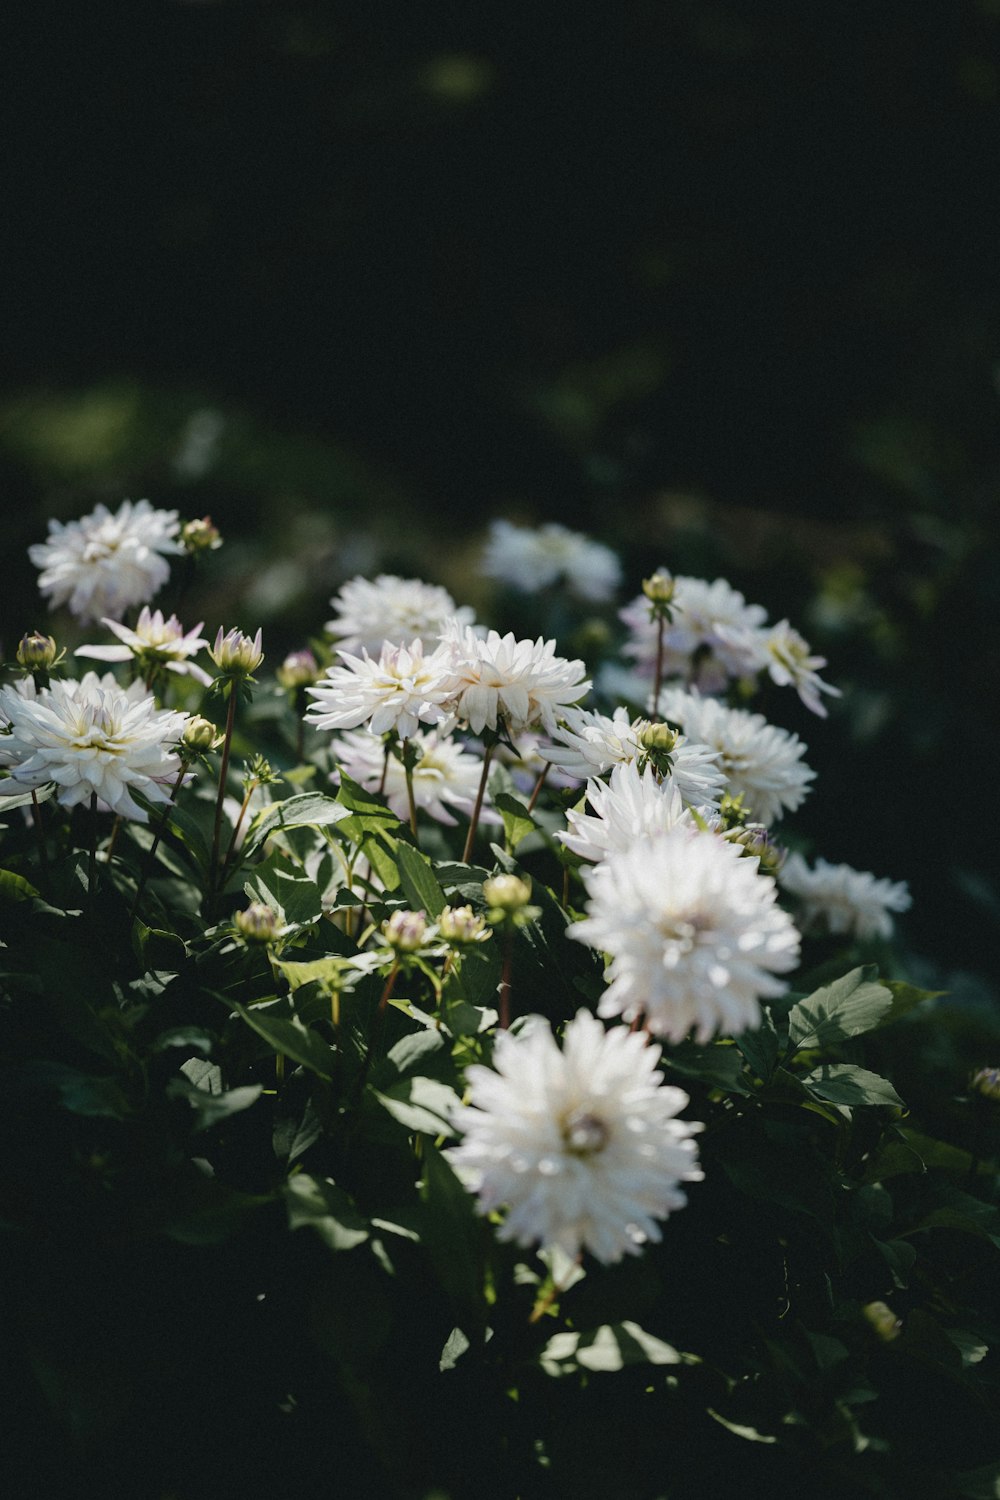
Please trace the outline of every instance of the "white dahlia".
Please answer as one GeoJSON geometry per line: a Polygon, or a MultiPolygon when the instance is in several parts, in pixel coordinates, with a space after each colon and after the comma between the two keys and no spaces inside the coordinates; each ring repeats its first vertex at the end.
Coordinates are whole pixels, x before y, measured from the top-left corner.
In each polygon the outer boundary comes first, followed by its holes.
{"type": "Polygon", "coordinates": [[[454,682],[454,711],[476,734],[500,728],[513,735],[538,723],[552,733],[558,716],[590,690],[583,662],[556,656],[554,641],[517,640],[511,632],[502,637],[492,629],[482,638],[470,628],[455,621],[442,638],[449,653],[454,682]]]}
{"type": "Polygon", "coordinates": [[[818,671],[827,664],[826,658],[811,655],[808,643],[785,619],[761,634],[760,640],[761,662],[777,685],[794,687],[804,705],[819,716],[827,717],[827,710],[821,699],[821,693],[841,697],[841,690],[819,678],[818,671]]]}
{"type": "MultiPolygon", "coordinates": [[[[566,774],[582,779],[602,775],[615,765],[626,764],[641,758],[644,752],[638,738],[650,722],[641,718],[633,719],[626,708],[620,707],[609,717],[595,711],[567,710],[552,736],[556,743],[541,750],[542,755],[566,774]]],[[[670,755],[672,765],[670,777],[686,805],[716,807],[725,788],[725,778],[719,766],[718,752],[681,734],[670,755]]]]}
{"type": "Polygon", "coordinates": [[[467,1070],[471,1101],[454,1117],[464,1141],[446,1153],[453,1167],[476,1195],[480,1214],[507,1209],[498,1236],[524,1246],[559,1247],[572,1258],[585,1251],[606,1264],[663,1238],[658,1222],[687,1203],[683,1183],[702,1180],[693,1136],[702,1126],[675,1118],[689,1101],[682,1090],[665,1084],[657,1069],[661,1048],[619,1026],[606,1031],[597,1019],[582,1009],[567,1026],[561,1051],[546,1021],[539,1020],[516,1035],[498,1034],[491,1068],[475,1065],[467,1070]]]}
{"type": "Polygon", "coordinates": [[[344,665],[333,665],[316,685],[305,689],[316,700],[307,710],[306,719],[317,728],[348,729],[366,725],[375,736],[393,730],[402,738],[410,738],[421,724],[439,724],[448,716],[453,683],[449,652],[442,647],[425,657],[422,640],[414,639],[409,646],[384,644],[378,659],[373,661],[366,649],[360,658],[342,651],[344,665]]]}
{"type": "MultiPolygon", "coordinates": [[[[671,606],[672,617],[664,626],[662,672],[664,682],[678,679],[707,693],[722,693],[730,681],[754,674],[760,669],[757,635],[767,618],[763,606],[747,604],[743,595],[722,578],[709,582],[694,577],[677,576],[671,606]]],[[[631,640],[623,647],[623,654],[633,660],[649,676],[654,675],[659,627],[645,595],[640,595],[618,613],[630,630],[631,640]]]]}
{"type": "MultiPolygon", "coordinates": [[[[435,730],[418,730],[410,739],[410,748],[416,759],[412,774],[414,802],[434,819],[448,826],[455,826],[456,820],[449,809],[454,809],[468,817],[474,806],[482,770],[482,757],[467,753],[459,744],[435,730]]],[[[340,767],[352,779],[371,792],[382,787],[388,804],[401,820],[407,820],[409,806],[404,767],[399,759],[391,753],[386,764],[384,743],[379,736],[362,730],[343,734],[334,741],[332,750],[340,767]]],[[[489,821],[496,816],[484,812],[483,819],[489,821]]]]}
{"type": "Polygon", "coordinates": [[[610,955],[609,986],[600,1002],[599,1014],[633,1020],[643,1015],[653,1032],[679,1042],[694,1029],[697,1041],[704,1042],[717,1033],[733,1035],[760,1024],[759,999],[782,995],[787,985],[776,976],[796,966],[800,938],[788,915],[777,905],[775,880],[759,873],[757,861],[711,831],[680,827],[608,858],[583,874],[589,895],[586,918],[570,926],[568,936],[610,955]]]}
{"type": "Polygon", "coordinates": [[[32,563],[40,569],[39,587],[52,609],[67,603],[71,613],[82,621],[93,621],[108,616],[118,620],[131,606],[147,603],[169,578],[169,566],[164,556],[184,551],[178,539],[179,523],[177,511],[155,510],[147,500],[125,501],[113,515],[102,503],[89,516],[65,523],[53,519],[48,522],[48,539],[27,549],[32,563]]]}
{"type": "Polygon", "coordinates": [[[761,714],[728,707],[713,699],[671,690],[661,698],[661,714],[681,726],[687,736],[717,752],[730,796],[742,795],[745,807],[755,820],[767,824],[776,821],[787,811],[796,811],[807,795],[816,773],[802,761],[807,746],[795,735],[768,723],[761,714]]]}
{"type": "Polygon", "coordinates": [[[151,612],[148,606],[144,606],[133,630],[109,617],[102,621],[118,639],[119,645],[84,645],[77,648],[74,654],[79,657],[114,662],[137,661],[145,673],[159,666],[174,674],[190,675],[204,686],[211,685],[211,675],[190,659],[210,643],[198,634],[203,627],[201,622],[187,633],[175,615],[165,619],[161,611],[151,612]]]}
{"type": "Polygon", "coordinates": [[[385,643],[404,645],[418,638],[432,645],[439,637],[447,620],[457,618],[464,624],[473,622],[473,611],[467,607],[458,608],[446,588],[418,580],[383,574],[372,580],[359,576],[344,583],[331,603],[337,615],[325,625],[341,652],[356,653],[362,649],[377,656],[385,643]]]}
{"type": "Polygon", "coordinates": [[[570,590],[585,601],[599,603],[612,597],[621,580],[621,563],[611,549],[557,523],[549,523],[538,528],[518,527],[505,520],[492,522],[481,565],[483,575],[497,580],[520,592],[536,592],[562,579],[570,590]]]}
{"type": "Polygon", "coordinates": [[[853,868],[846,864],[835,865],[819,858],[811,870],[800,854],[790,854],[778,875],[782,888],[801,904],[802,923],[804,927],[817,920],[823,922],[830,933],[851,935],[863,940],[873,938],[890,939],[894,927],[892,913],[902,913],[910,908],[911,898],[906,882],[894,882],[853,868]]]}
{"type": "Polygon", "coordinates": [[[133,800],[134,791],[156,804],[169,800],[163,783],[175,781],[181,764],[173,749],[182,734],[187,714],[159,710],[140,682],[125,691],[108,675],[102,680],[90,672],[79,682],[56,682],[31,698],[10,687],[0,689],[0,713],[9,725],[9,733],[0,738],[0,763],[9,767],[10,776],[0,781],[0,795],[9,795],[54,784],[58,801],[67,807],[86,802],[95,794],[101,807],[138,822],[148,822],[147,813],[133,800]]]}
{"type": "Polygon", "coordinates": [[[584,860],[596,862],[615,852],[627,851],[653,835],[668,831],[684,820],[693,825],[676,785],[659,779],[651,766],[640,773],[636,762],[615,766],[607,783],[595,778],[587,782],[586,797],[594,815],[571,809],[566,814],[569,831],[555,835],[568,848],[584,860]]]}

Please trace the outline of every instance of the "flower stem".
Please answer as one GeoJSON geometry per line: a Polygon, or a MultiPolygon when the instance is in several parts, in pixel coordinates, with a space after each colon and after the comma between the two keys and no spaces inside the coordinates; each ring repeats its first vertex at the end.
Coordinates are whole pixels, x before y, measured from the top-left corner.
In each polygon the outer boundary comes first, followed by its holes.
{"type": "Polygon", "coordinates": [[[49,884],[48,858],[46,849],[44,828],[41,811],[36,792],[31,791],[33,818],[38,839],[40,868],[43,888],[48,892],[49,884]]]}
{"type": "Polygon", "coordinates": [[[533,811],[546,780],[551,766],[547,762],[536,782],[526,809],[530,814],[533,811]]]}
{"type": "Polygon", "coordinates": [[[510,996],[513,949],[513,923],[508,920],[506,924],[507,930],[505,934],[501,978],[499,986],[499,1028],[505,1030],[509,1029],[511,1018],[510,996]]]}
{"type": "Polygon", "coordinates": [[[419,840],[417,822],[417,812],[414,794],[413,781],[413,767],[409,753],[409,742],[404,739],[402,746],[402,753],[409,811],[409,821],[415,844],[419,847],[419,840]]]}
{"type": "Polygon", "coordinates": [[[225,734],[220,767],[219,787],[214,818],[213,839],[209,874],[210,886],[214,888],[217,882],[222,813],[235,719],[236,695],[236,684],[231,682],[225,734]]]}
{"type": "Polygon", "coordinates": [[[96,883],[97,827],[98,814],[97,809],[97,793],[92,791],[90,801],[90,832],[88,874],[88,907],[92,904],[95,895],[96,883]]]}
{"type": "Polygon", "coordinates": [[[654,717],[658,716],[661,686],[662,685],[665,620],[662,612],[657,619],[657,644],[653,699],[653,711],[654,717]]]}
{"type": "Polygon", "coordinates": [[[482,773],[479,785],[475,804],[470,820],[463,856],[463,863],[468,864],[470,860],[487,785],[490,765],[495,745],[491,743],[485,747],[482,773]]]}
{"type": "Polygon", "coordinates": [[[224,885],[235,850],[237,841],[253,792],[260,783],[257,779],[253,779],[245,791],[240,810],[234,825],[221,871],[220,883],[224,885]]]}

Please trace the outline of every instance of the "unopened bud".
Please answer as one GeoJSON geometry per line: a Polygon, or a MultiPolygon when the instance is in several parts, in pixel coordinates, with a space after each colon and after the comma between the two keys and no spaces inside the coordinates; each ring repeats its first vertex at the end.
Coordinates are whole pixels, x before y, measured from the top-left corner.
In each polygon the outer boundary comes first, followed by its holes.
{"type": "Polygon", "coordinates": [[[657,570],[653,575],[643,580],[642,585],[643,595],[654,605],[667,605],[672,601],[675,591],[675,580],[667,570],[657,570]]]}
{"type": "Polygon", "coordinates": [[[492,934],[482,917],[475,914],[469,905],[457,907],[444,907],[438,918],[439,931],[443,940],[454,947],[470,946],[487,940],[492,934]]]}
{"type": "Polygon", "coordinates": [[[259,627],[253,639],[233,628],[224,634],[220,626],[213,646],[209,648],[209,654],[221,673],[232,678],[247,678],[261,665],[263,654],[261,647],[262,633],[259,627]]]}
{"type": "Polygon", "coordinates": [[[54,638],[37,632],[31,632],[23,636],[17,648],[16,655],[17,662],[24,668],[31,671],[47,671],[55,662],[58,652],[54,638]]]}
{"type": "Polygon", "coordinates": [[[272,941],[279,931],[279,921],[277,912],[267,904],[253,901],[246,909],[235,913],[234,924],[238,933],[246,942],[266,944],[272,941]]]}
{"type": "Polygon", "coordinates": [[[884,1342],[891,1342],[900,1336],[903,1328],[901,1322],[884,1301],[876,1300],[865,1305],[862,1309],[862,1314],[878,1338],[884,1342]]]}
{"type": "Polygon", "coordinates": [[[320,678],[321,670],[311,650],[306,649],[290,653],[276,671],[277,681],[282,688],[289,690],[313,684],[320,678]]]}
{"type": "Polygon", "coordinates": [[[644,727],[638,737],[639,746],[648,753],[671,754],[675,749],[680,738],[679,733],[671,728],[668,724],[660,722],[651,722],[644,727]]]}
{"type": "Polygon", "coordinates": [[[984,1097],[996,1101],[1000,1101],[1000,1068],[994,1067],[986,1067],[978,1070],[973,1074],[970,1080],[970,1088],[984,1097]]]}
{"type": "Polygon", "coordinates": [[[422,911],[398,910],[381,927],[383,937],[388,946],[398,953],[411,953],[417,951],[423,944],[427,936],[428,926],[425,915],[422,911]]]}
{"type": "Polygon", "coordinates": [[[221,534],[208,515],[202,518],[190,520],[183,525],[180,534],[181,543],[190,555],[209,550],[217,549],[222,543],[221,534]]]}
{"type": "Polygon", "coordinates": [[[182,737],[182,747],[196,753],[205,753],[214,749],[222,743],[223,737],[214,724],[203,716],[195,715],[190,717],[185,725],[182,737]]]}
{"type": "Polygon", "coordinates": [[[484,898],[490,907],[504,914],[513,914],[525,908],[530,901],[531,887],[528,882],[512,874],[502,874],[487,879],[483,885],[484,898]]]}
{"type": "Polygon", "coordinates": [[[785,860],[787,851],[777,844],[763,825],[757,824],[749,824],[743,827],[733,829],[726,836],[728,841],[741,847],[747,855],[758,859],[762,873],[773,875],[779,871],[785,860]]]}

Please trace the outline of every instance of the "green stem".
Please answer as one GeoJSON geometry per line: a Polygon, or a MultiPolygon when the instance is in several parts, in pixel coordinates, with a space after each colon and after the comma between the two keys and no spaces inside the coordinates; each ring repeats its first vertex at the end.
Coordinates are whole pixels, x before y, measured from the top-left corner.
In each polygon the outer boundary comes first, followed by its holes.
{"type": "Polygon", "coordinates": [[[546,780],[550,770],[550,766],[547,762],[536,782],[526,809],[529,814],[533,811],[546,780]]]}
{"type": "Polygon", "coordinates": [[[471,816],[463,856],[463,863],[468,864],[470,860],[487,785],[489,771],[491,760],[495,746],[492,742],[485,747],[484,755],[483,768],[473,812],[471,816]]]}
{"type": "Polygon", "coordinates": [[[98,814],[97,809],[97,793],[92,791],[90,801],[90,832],[88,878],[88,907],[92,904],[95,895],[96,883],[97,827],[98,814]]]}
{"type": "Polygon", "coordinates": [[[49,880],[48,861],[43,823],[40,805],[35,790],[31,790],[33,818],[38,840],[40,867],[43,888],[48,894],[49,886],[49,880]]]}
{"type": "Polygon", "coordinates": [[[510,996],[513,949],[513,924],[508,920],[504,943],[504,949],[501,978],[499,988],[499,1028],[505,1030],[509,1029],[511,1018],[510,996]]]}
{"type": "Polygon", "coordinates": [[[252,779],[245,792],[238,816],[235,822],[221,871],[220,885],[224,885],[235,850],[237,841],[253,792],[260,783],[257,779],[252,779]]]}
{"type": "Polygon", "coordinates": [[[658,718],[663,669],[664,635],[665,621],[662,612],[657,618],[657,645],[653,699],[653,717],[658,718]]]}
{"type": "Polygon", "coordinates": [[[413,768],[409,753],[409,742],[404,739],[402,745],[402,755],[408,802],[410,827],[415,843],[419,848],[419,840],[417,822],[417,812],[414,794],[413,781],[413,768]]]}
{"type": "Polygon", "coordinates": [[[215,812],[209,876],[211,887],[215,888],[219,853],[223,806],[235,719],[236,693],[236,686],[234,682],[229,683],[229,700],[226,727],[220,768],[219,787],[215,812]]]}

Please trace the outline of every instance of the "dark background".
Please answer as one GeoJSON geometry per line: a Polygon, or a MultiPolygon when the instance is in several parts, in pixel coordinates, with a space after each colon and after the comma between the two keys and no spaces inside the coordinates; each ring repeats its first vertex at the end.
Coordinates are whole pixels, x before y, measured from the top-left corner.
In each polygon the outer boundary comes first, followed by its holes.
{"type": "Polygon", "coordinates": [[[1000,174],[1000,4],[998,0],[808,5],[770,0],[627,0],[623,3],[160,3],[27,10],[5,36],[4,347],[0,432],[9,568],[2,618],[4,646],[42,620],[24,549],[51,515],[70,516],[129,494],[219,519],[228,542],[196,603],[211,623],[265,624],[276,650],[316,629],[334,587],[359,567],[395,566],[436,578],[480,603],[471,563],[489,515],[561,520],[609,540],[626,554],[631,590],[653,565],[726,576],[818,643],[848,698],[829,727],[783,704],[784,722],[806,736],[822,776],[804,824],[820,853],[911,882],[918,902],[910,936],[960,988],[979,984],[951,970],[988,970],[996,935],[994,752],[986,714],[997,685],[996,429],[1000,310],[995,202],[1000,174]],[[222,424],[212,461],[200,474],[177,466],[188,423],[205,408],[222,424]]]}

